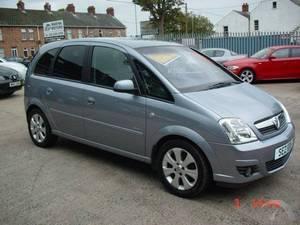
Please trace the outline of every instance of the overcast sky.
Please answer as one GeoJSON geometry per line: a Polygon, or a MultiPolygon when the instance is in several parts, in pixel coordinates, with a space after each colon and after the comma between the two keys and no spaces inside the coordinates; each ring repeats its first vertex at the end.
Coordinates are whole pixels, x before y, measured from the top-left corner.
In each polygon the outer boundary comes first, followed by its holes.
{"type": "MultiPolygon", "coordinates": [[[[112,6],[115,8],[115,15],[122,23],[126,25],[128,35],[135,35],[135,23],[134,4],[132,4],[130,0],[116,0],[119,1],[124,1],[129,3],[114,2],[114,0],[46,0],[23,0],[25,4],[25,8],[30,9],[43,9],[44,2],[48,2],[52,5],[52,10],[56,10],[60,8],[65,8],[68,3],[72,3],[75,5],[76,11],[81,12],[86,12],[89,5],[94,5],[97,13],[105,13],[107,7],[112,6]]],[[[214,24],[224,16],[232,10],[241,10],[241,4],[247,1],[250,7],[250,10],[254,8],[260,0],[187,0],[185,1],[188,5],[188,9],[197,15],[202,15],[208,17],[214,24]]],[[[16,0],[0,0],[0,7],[16,8],[16,0]]],[[[142,12],[138,6],[137,13],[138,22],[149,19],[149,14],[146,12],[142,12]]],[[[139,24],[138,27],[138,34],[139,32],[139,24]]]]}

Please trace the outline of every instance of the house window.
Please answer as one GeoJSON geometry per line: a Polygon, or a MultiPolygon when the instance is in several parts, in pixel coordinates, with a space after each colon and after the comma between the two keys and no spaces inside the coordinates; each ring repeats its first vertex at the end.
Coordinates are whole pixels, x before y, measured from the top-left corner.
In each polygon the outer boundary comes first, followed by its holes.
{"type": "Polygon", "coordinates": [[[33,58],[35,54],[35,48],[31,48],[30,53],[33,58]]]}
{"type": "Polygon", "coordinates": [[[18,53],[17,48],[13,47],[15,48],[11,48],[11,56],[16,57],[18,56],[18,53]]]}
{"type": "Polygon", "coordinates": [[[78,30],[78,38],[82,38],[83,36],[82,30],[78,30]]]}
{"type": "Polygon", "coordinates": [[[277,2],[275,1],[273,1],[272,6],[273,4],[273,9],[277,9],[277,2]]]}
{"type": "Polygon", "coordinates": [[[101,29],[99,31],[99,37],[103,37],[103,33],[101,29]]]}
{"type": "Polygon", "coordinates": [[[29,40],[34,40],[34,33],[33,29],[28,29],[29,40]]]}
{"type": "Polygon", "coordinates": [[[21,39],[23,40],[27,40],[27,34],[26,29],[21,29],[21,39]]]}
{"type": "Polygon", "coordinates": [[[0,28],[0,41],[2,41],[3,40],[2,31],[0,28]]]}
{"type": "Polygon", "coordinates": [[[28,58],[28,48],[24,48],[23,52],[24,54],[24,58],[28,58]]]}
{"type": "Polygon", "coordinates": [[[68,40],[72,39],[72,30],[67,30],[67,39],[70,39],[68,40]]]}
{"type": "Polygon", "coordinates": [[[224,36],[228,36],[229,29],[228,26],[224,26],[223,28],[224,36]]]}
{"type": "MultiPolygon", "coordinates": [[[[0,48],[0,57],[3,58],[4,56],[4,49],[2,48],[0,48]]],[[[0,60],[0,62],[1,62],[1,61],[0,60]]]]}
{"type": "Polygon", "coordinates": [[[254,29],[255,31],[259,31],[259,20],[254,20],[254,29]]]}

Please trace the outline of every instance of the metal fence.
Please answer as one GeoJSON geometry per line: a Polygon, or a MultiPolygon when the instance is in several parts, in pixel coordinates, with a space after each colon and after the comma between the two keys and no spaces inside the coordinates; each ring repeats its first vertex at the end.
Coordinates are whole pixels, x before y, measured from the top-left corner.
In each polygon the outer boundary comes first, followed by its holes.
{"type": "Polygon", "coordinates": [[[187,46],[192,47],[199,49],[208,48],[224,48],[229,49],[236,52],[240,54],[244,54],[251,55],[260,50],[267,47],[279,45],[300,45],[300,32],[250,32],[252,33],[246,32],[248,33],[215,33],[211,35],[191,34],[168,34],[161,36],[151,36],[147,38],[142,38],[145,39],[159,40],[170,41],[180,43],[187,46]]]}

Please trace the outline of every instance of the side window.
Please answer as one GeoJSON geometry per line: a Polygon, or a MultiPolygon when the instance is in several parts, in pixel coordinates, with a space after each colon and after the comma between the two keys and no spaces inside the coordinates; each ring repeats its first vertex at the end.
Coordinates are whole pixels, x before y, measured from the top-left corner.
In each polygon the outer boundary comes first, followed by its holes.
{"type": "Polygon", "coordinates": [[[272,55],[273,57],[280,58],[288,58],[289,56],[289,49],[282,49],[275,51],[272,55]]]}
{"type": "Polygon", "coordinates": [[[292,48],[291,51],[291,56],[294,57],[300,57],[300,48],[292,48]]]}
{"type": "Polygon", "coordinates": [[[45,53],[41,57],[38,61],[36,65],[34,73],[39,74],[45,75],[49,74],[50,70],[50,68],[55,58],[55,56],[58,50],[58,48],[54,49],[53,49],[45,53]]]}
{"type": "Polygon", "coordinates": [[[81,77],[86,47],[84,46],[66,46],[68,47],[64,47],[57,57],[57,58],[54,65],[53,76],[59,77],[72,80],[80,81],[81,77]]]}
{"type": "Polygon", "coordinates": [[[149,96],[166,100],[170,101],[173,99],[170,93],[169,92],[162,83],[157,77],[157,76],[150,71],[146,66],[139,62],[135,60],[135,64],[140,74],[145,85],[144,85],[148,96],[149,96]]]}
{"type": "Polygon", "coordinates": [[[220,50],[215,50],[215,57],[223,57],[225,53],[224,51],[220,50]]]}
{"type": "Polygon", "coordinates": [[[203,51],[202,53],[209,57],[214,57],[214,50],[205,50],[207,51],[203,51]]]}
{"type": "Polygon", "coordinates": [[[104,47],[95,47],[93,52],[92,63],[92,68],[93,82],[96,84],[112,88],[116,81],[123,80],[134,80],[134,73],[125,54],[118,50],[112,48],[104,47]]]}

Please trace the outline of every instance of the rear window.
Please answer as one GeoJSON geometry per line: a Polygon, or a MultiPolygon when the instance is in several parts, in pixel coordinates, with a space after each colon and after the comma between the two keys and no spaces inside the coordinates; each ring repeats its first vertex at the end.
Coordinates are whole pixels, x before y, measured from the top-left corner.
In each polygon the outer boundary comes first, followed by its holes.
{"type": "Polygon", "coordinates": [[[68,46],[63,48],[61,52],[59,54],[54,65],[53,77],[54,76],[64,78],[66,79],[80,81],[83,67],[83,64],[85,56],[86,47],[84,46],[68,46]]]}
{"type": "Polygon", "coordinates": [[[58,48],[50,50],[48,52],[44,53],[40,59],[38,61],[36,65],[34,73],[39,74],[46,75],[50,73],[50,68],[52,64],[56,54],[57,54],[58,48]]]}

